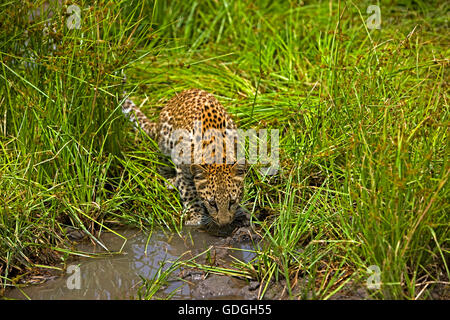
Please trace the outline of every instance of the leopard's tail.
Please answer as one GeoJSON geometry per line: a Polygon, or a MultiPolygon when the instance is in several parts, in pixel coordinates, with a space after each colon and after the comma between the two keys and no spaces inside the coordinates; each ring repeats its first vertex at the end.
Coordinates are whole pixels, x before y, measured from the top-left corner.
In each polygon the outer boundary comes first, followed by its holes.
{"type": "Polygon", "coordinates": [[[134,102],[127,97],[122,105],[122,111],[125,116],[133,123],[136,128],[139,127],[151,138],[156,141],[157,131],[157,123],[151,122],[139,108],[133,103],[134,102]]]}
{"type": "MultiPolygon", "coordinates": [[[[123,91],[123,96],[125,100],[122,105],[122,111],[125,116],[134,124],[135,128],[140,128],[148,135],[154,140],[156,140],[157,132],[157,123],[151,122],[139,108],[134,104],[132,100],[128,98],[126,91],[123,91]]],[[[126,75],[123,69],[121,70],[122,76],[122,85],[125,86],[127,79],[126,75]]]]}

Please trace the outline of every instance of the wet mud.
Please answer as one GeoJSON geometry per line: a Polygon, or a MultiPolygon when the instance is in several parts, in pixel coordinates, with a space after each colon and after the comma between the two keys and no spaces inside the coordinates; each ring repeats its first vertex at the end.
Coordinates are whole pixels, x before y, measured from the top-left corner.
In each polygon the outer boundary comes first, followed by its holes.
{"type": "MultiPolygon", "coordinates": [[[[67,262],[65,271],[43,270],[38,274],[27,278],[27,283],[6,291],[4,297],[14,299],[44,299],[48,300],[83,299],[136,299],[143,279],[153,279],[163,263],[162,271],[166,269],[181,256],[183,260],[190,259],[208,250],[208,254],[200,255],[197,261],[204,264],[207,260],[210,265],[231,267],[235,259],[247,262],[255,258],[254,246],[258,238],[247,226],[238,229],[227,237],[219,237],[195,228],[186,228],[180,235],[159,229],[149,233],[136,229],[126,229],[116,230],[122,237],[110,232],[105,232],[98,238],[108,251],[98,244],[92,242],[81,233],[75,231],[70,235],[74,241],[79,241],[75,248],[80,255],[67,262]],[[79,277],[78,282],[73,279],[79,277]]],[[[167,282],[154,297],[163,299],[173,293],[172,299],[255,299],[254,286],[251,281],[236,277],[217,275],[194,268],[183,266],[171,274],[167,282]]]]}
{"type": "MultiPolygon", "coordinates": [[[[243,224],[226,237],[213,235],[203,230],[185,227],[180,235],[166,230],[158,229],[150,233],[130,228],[116,230],[122,237],[110,232],[104,233],[98,238],[108,251],[90,240],[83,234],[74,230],[70,236],[77,242],[76,249],[81,255],[66,262],[66,271],[43,270],[27,280],[35,284],[25,285],[6,291],[5,297],[13,299],[44,299],[48,300],[83,299],[136,299],[142,296],[143,279],[152,279],[162,270],[166,270],[178,259],[219,268],[239,269],[236,259],[243,262],[250,262],[255,259],[261,239],[248,224],[243,224]],[[75,274],[74,270],[78,270],[79,281],[74,281],[75,274]],[[70,274],[65,272],[71,268],[70,274]]],[[[258,299],[263,288],[261,283],[256,278],[218,274],[190,265],[182,265],[169,275],[166,282],[153,297],[189,300],[220,299],[242,299],[249,300],[258,299]]],[[[359,300],[372,299],[364,285],[349,283],[329,299],[359,300]]],[[[289,299],[286,280],[271,281],[265,289],[264,299],[289,299]]],[[[292,295],[298,299],[318,299],[304,290],[309,286],[306,278],[300,278],[291,288],[292,295]]]]}

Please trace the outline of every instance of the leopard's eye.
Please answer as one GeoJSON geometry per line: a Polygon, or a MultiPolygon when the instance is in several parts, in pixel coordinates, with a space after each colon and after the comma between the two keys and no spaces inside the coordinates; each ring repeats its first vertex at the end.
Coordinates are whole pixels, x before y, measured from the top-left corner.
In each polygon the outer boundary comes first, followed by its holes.
{"type": "Polygon", "coordinates": [[[232,206],[236,204],[237,200],[238,199],[231,198],[229,202],[229,208],[230,210],[232,206]]]}
{"type": "Polygon", "coordinates": [[[208,202],[211,207],[215,207],[216,206],[216,202],[214,198],[210,199],[209,198],[208,202]]]}

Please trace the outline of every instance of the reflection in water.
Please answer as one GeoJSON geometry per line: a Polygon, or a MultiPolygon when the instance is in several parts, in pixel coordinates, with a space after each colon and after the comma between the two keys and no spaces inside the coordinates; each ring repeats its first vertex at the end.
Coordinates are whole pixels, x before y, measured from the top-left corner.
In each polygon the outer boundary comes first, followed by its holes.
{"type": "MultiPolygon", "coordinates": [[[[104,256],[97,258],[78,258],[70,264],[79,265],[80,289],[69,289],[67,283],[74,274],[50,280],[43,284],[30,286],[22,289],[24,293],[32,299],[125,299],[135,298],[142,281],[139,276],[149,279],[153,278],[160,267],[160,263],[166,261],[171,263],[187,251],[196,254],[205,250],[212,244],[218,241],[218,238],[199,231],[193,231],[190,236],[185,234],[182,238],[175,234],[165,234],[161,231],[153,231],[149,240],[147,233],[134,229],[127,229],[118,232],[128,239],[125,244],[123,239],[111,233],[106,233],[100,238],[110,251],[119,251],[123,245],[123,253],[109,256],[104,256]]],[[[180,299],[192,299],[192,288],[185,282],[179,280],[171,282],[164,290],[165,295],[179,288],[173,298],[180,299]]],[[[78,250],[95,253],[104,252],[99,246],[95,246],[90,243],[83,243],[78,246],[78,250]]],[[[232,255],[241,260],[248,261],[254,257],[253,252],[237,250],[232,255]]],[[[8,298],[25,299],[24,295],[20,290],[15,288],[5,294],[8,298]]],[[[253,250],[250,243],[236,247],[246,250],[253,250]]],[[[163,266],[163,271],[169,267],[170,263],[163,266]]]]}

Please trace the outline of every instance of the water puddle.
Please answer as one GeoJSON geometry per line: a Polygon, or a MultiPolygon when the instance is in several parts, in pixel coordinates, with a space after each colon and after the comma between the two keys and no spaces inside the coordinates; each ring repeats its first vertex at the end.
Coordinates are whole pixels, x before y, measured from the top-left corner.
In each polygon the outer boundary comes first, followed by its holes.
{"type": "MultiPolygon", "coordinates": [[[[68,299],[130,299],[137,298],[138,290],[142,283],[140,276],[147,279],[152,279],[161,268],[161,263],[167,261],[162,270],[166,269],[181,256],[183,260],[194,256],[213,246],[219,248],[207,258],[226,264],[234,260],[230,255],[242,261],[249,261],[254,258],[253,245],[249,239],[242,241],[234,241],[231,246],[238,250],[229,248],[224,238],[216,237],[198,230],[184,231],[181,238],[178,234],[169,234],[159,230],[154,230],[151,235],[142,231],[134,229],[124,229],[117,232],[127,238],[125,244],[123,239],[112,233],[103,233],[100,239],[110,251],[118,251],[122,248],[123,253],[93,258],[79,257],[67,264],[74,266],[72,273],[49,280],[42,284],[27,286],[20,289],[14,288],[6,292],[6,297],[17,299],[26,299],[26,295],[31,299],[61,300],[68,299]],[[79,280],[73,280],[76,272],[79,280]]],[[[201,270],[189,269],[182,268],[175,271],[169,278],[168,285],[164,286],[154,297],[166,297],[173,292],[172,299],[245,299],[254,298],[252,286],[248,281],[234,277],[220,275],[208,274],[201,270]]],[[[106,251],[100,246],[86,241],[77,246],[77,250],[93,253],[101,253],[106,251]]]]}

